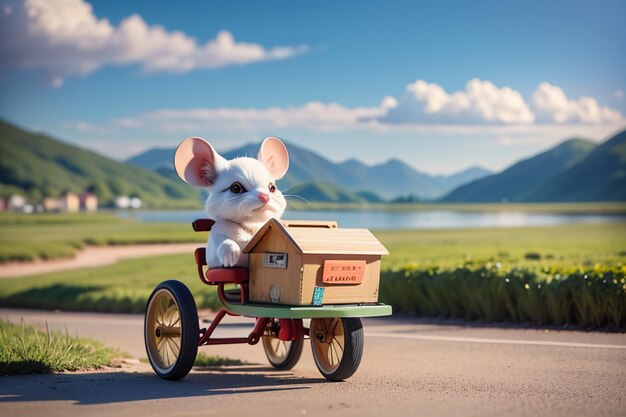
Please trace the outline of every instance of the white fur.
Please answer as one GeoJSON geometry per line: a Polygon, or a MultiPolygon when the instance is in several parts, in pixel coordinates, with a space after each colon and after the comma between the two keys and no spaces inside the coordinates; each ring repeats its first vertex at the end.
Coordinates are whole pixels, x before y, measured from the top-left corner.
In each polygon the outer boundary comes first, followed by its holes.
{"type": "Polygon", "coordinates": [[[265,166],[256,159],[245,157],[222,162],[216,170],[216,176],[211,186],[208,187],[209,193],[205,208],[209,217],[216,221],[210,234],[207,244],[207,262],[210,267],[248,267],[248,256],[242,252],[244,248],[258,230],[271,218],[280,218],[286,207],[286,202],[281,192],[277,189],[274,193],[269,192],[268,187],[274,180],[265,166]],[[247,192],[239,194],[232,193],[229,188],[234,182],[238,182],[246,188],[247,192]],[[269,196],[269,202],[263,203],[258,197],[259,192],[269,196]]]}

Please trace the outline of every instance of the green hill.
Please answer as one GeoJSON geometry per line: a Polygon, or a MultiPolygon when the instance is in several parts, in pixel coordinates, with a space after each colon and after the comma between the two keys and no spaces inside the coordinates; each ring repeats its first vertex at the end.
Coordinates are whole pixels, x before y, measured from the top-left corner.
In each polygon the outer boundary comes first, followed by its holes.
{"type": "Polygon", "coordinates": [[[596,145],[589,141],[581,139],[571,139],[551,149],[533,157],[520,161],[502,172],[479,179],[457,188],[440,200],[444,202],[482,202],[525,201],[524,196],[530,193],[536,187],[579,162],[592,152],[596,145]]]}
{"type": "Polygon", "coordinates": [[[381,202],[381,198],[375,194],[370,192],[356,192],[347,191],[333,184],[318,181],[294,186],[289,189],[285,194],[302,198],[309,202],[325,202],[348,203],[381,202]]]}
{"type": "Polygon", "coordinates": [[[564,202],[581,201],[626,201],[626,129],[597,147],[585,158],[576,164],[569,167],[521,197],[526,201],[564,202]]]}
{"type": "Polygon", "coordinates": [[[21,193],[38,202],[45,196],[58,196],[66,191],[81,193],[88,190],[97,194],[101,205],[111,204],[115,197],[122,195],[141,197],[146,207],[199,207],[199,191],[179,181],[170,179],[146,169],[113,160],[89,151],[64,143],[42,134],[27,131],[0,120],[0,195],[5,197],[14,193],[21,193]]]}

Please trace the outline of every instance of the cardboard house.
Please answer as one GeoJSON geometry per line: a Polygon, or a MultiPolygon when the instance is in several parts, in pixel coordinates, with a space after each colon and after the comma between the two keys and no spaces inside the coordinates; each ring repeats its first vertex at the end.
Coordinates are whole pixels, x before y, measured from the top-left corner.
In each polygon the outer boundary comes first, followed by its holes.
{"type": "Polygon", "coordinates": [[[346,229],[338,228],[335,222],[309,222],[287,221],[283,222],[273,219],[263,226],[244,249],[244,253],[248,253],[250,258],[249,266],[250,276],[248,291],[250,302],[291,305],[354,304],[365,303],[374,303],[378,301],[381,256],[389,254],[384,246],[366,229],[346,229]]]}

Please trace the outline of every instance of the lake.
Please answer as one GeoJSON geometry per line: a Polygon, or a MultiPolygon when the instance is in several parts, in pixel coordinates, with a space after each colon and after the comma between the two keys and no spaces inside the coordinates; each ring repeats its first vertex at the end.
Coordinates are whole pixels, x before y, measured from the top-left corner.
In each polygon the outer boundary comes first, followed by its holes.
{"type": "MultiPolygon", "coordinates": [[[[538,226],[549,226],[573,224],[600,224],[626,222],[626,216],[610,214],[550,213],[515,211],[486,211],[482,212],[442,210],[414,211],[393,211],[363,210],[348,211],[326,210],[311,210],[293,211],[287,210],[282,218],[293,220],[335,220],[341,227],[354,228],[383,229],[439,229],[462,228],[496,228],[538,226]]],[[[190,211],[130,211],[118,212],[118,216],[148,222],[178,222],[189,223],[195,219],[207,217],[202,211],[190,211]]]]}

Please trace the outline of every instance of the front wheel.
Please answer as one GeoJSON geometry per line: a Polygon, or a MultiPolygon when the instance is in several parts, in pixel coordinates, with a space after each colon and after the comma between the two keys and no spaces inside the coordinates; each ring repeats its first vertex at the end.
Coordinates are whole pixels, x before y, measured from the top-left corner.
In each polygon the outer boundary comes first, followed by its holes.
{"type": "Polygon", "coordinates": [[[348,378],[356,372],[362,358],[364,337],[360,318],[313,318],[310,325],[310,338],[313,355],[317,368],[326,379],[333,381],[340,381],[348,378]]]}
{"type": "Polygon", "coordinates": [[[262,336],[262,342],[265,354],[268,360],[273,367],[280,370],[290,370],[296,365],[300,358],[304,344],[304,338],[302,334],[298,334],[294,340],[290,341],[284,341],[279,339],[277,335],[279,330],[273,330],[262,336]]]}
{"type": "Polygon", "coordinates": [[[163,282],[156,287],[149,298],[145,315],[144,334],[146,349],[151,366],[159,377],[169,380],[180,380],[188,374],[194,363],[197,353],[199,338],[199,327],[197,309],[192,295],[187,287],[179,281],[171,280],[163,282]]]}

